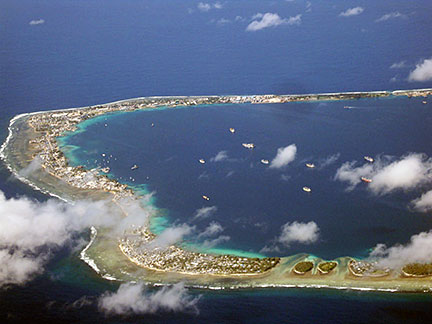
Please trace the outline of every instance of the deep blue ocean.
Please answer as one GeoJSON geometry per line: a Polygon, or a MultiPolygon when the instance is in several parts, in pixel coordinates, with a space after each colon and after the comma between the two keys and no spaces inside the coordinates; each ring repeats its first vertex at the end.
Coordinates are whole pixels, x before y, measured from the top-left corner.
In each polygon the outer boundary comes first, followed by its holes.
{"type": "MultiPolygon", "coordinates": [[[[430,39],[432,2],[428,1],[346,1],[342,2],[312,1],[309,8],[306,1],[223,1],[221,9],[198,11],[198,1],[112,0],[100,1],[2,0],[0,4],[0,139],[6,138],[8,121],[18,113],[90,105],[141,96],[169,95],[300,93],[404,89],[432,87],[432,82],[407,82],[409,73],[421,60],[432,57],[432,43],[430,39]],[[260,12],[278,13],[282,17],[302,15],[300,25],[283,25],[254,32],[244,31],[253,15],[260,12]],[[359,5],[365,10],[358,16],[340,17],[339,13],[359,5]],[[376,21],[387,13],[401,13],[385,21],[376,21]],[[44,19],[43,24],[29,25],[30,21],[44,19]],[[402,62],[397,69],[390,66],[402,62]]],[[[300,250],[328,258],[344,255],[364,256],[378,242],[390,244],[407,241],[412,234],[431,228],[431,218],[408,211],[405,206],[413,196],[393,195],[378,199],[370,197],[363,187],[346,194],[343,184],[331,180],[341,162],[362,159],[363,155],[389,154],[399,156],[409,152],[423,152],[431,155],[431,112],[417,100],[394,99],[377,101],[366,100],[344,103],[209,107],[139,112],[110,118],[106,131],[117,129],[116,143],[112,132],[102,137],[103,124],[95,123],[82,134],[82,148],[96,149],[93,158],[109,148],[118,159],[111,167],[114,175],[146,185],[149,191],[156,191],[156,205],[165,210],[169,222],[186,222],[196,209],[206,205],[200,196],[206,191],[218,207],[217,218],[232,239],[221,247],[257,252],[275,236],[283,223],[295,220],[319,222],[323,242],[305,247],[294,244],[282,252],[290,255],[300,250]],[[265,169],[258,161],[262,158],[272,158],[277,148],[293,143],[298,146],[298,158],[284,172],[288,181],[280,181],[281,173],[265,169]],[[340,153],[339,161],[321,170],[306,170],[302,162],[340,153]],[[197,158],[209,159],[222,149],[239,161],[199,164],[197,158]],[[254,141],[258,148],[250,153],[239,145],[244,141],[254,141]],[[351,205],[363,213],[346,219],[351,205]],[[308,196],[298,189],[305,185],[313,187],[313,194],[308,196]],[[237,129],[235,142],[227,130],[230,126],[237,129]],[[252,192],[241,191],[246,183],[254,183],[252,192]],[[136,163],[141,167],[131,174],[130,166],[136,163]],[[197,179],[206,170],[210,178],[197,179]],[[343,109],[346,103],[359,109],[343,109]],[[139,148],[130,155],[131,146],[139,148]],[[332,203],[336,196],[339,204],[332,203]]],[[[2,322],[69,322],[260,323],[264,322],[339,323],[412,323],[432,321],[430,295],[394,294],[306,289],[266,290],[227,292],[191,291],[203,295],[198,305],[201,314],[163,313],[124,318],[105,318],[93,305],[76,308],[71,304],[83,296],[97,296],[108,289],[115,290],[119,285],[100,279],[70,251],[60,251],[48,266],[46,272],[25,286],[0,291],[0,318],[2,322]]],[[[10,173],[0,163],[0,189],[9,197],[26,195],[42,201],[48,198],[10,177],[10,173]]]]}

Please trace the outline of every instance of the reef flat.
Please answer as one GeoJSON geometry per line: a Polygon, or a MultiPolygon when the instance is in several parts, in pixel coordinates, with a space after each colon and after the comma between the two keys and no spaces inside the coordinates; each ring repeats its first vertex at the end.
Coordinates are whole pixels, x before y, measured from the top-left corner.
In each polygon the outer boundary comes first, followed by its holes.
{"type": "MultiPolygon", "coordinates": [[[[109,262],[110,267],[102,266],[115,278],[126,280],[136,280],[137,267],[145,269],[140,278],[149,281],[166,282],[165,273],[177,278],[187,277],[191,283],[205,286],[238,287],[304,285],[309,286],[354,287],[377,289],[426,291],[432,286],[430,277],[414,281],[397,271],[387,272],[382,276],[377,277],[373,264],[356,264],[350,257],[337,260],[338,266],[325,274],[316,270],[319,259],[303,255],[293,258],[247,258],[224,255],[210,255],[190,251],[175,245],[162,249],[148,249],[144,246],[154,241],[156,237],[145,225],[137,229],[127,231],[114,243],[108,244],[108,236],[101,235],[95,242],[95,246],[104,247],[105,252],[95,249],[106,256],[99,262],[109,262]],[[295,264],[305,259],[313,261],[313,265],[305,274],[293,271],[295,264]],[[127,261],[127,270],[117,271],[123,267],[109,258],[120,252],[118,260],[122,264],[127,261]],[[225,278],[223,283],[218,279],[208,279],[212,276],[220,276],[225,278]]],[[[432,89],[338,93],[326,94],[290,95],[214,96],[184,97],[154,97],[131,99],[113,103],[88,107],[42,112],[19,116],[11,121],[9,136],[2,148],[1,155],[11,170],[24,180],[48,192],[53,193],[68,200],[74,200],[89,197],[96,199],[107,199],[117,202],[127,199],[139,199],[128,186],[106,176],[103,170],[97,169],[87,170],[80,166],[71,166],[58,145],[57,138],[69,132],[76,132],[78,123],[109,113],[134,111],[140,109],[219,104],[235,104],[250,103],[257,104],[331,100],[348,100],[364,98],[376,98],[393,96],[426,97],[432,94],[432,89]],[[20,170],[29,166],[35,159],[39,160],[43,169],[32,174],[23,174],[20,170]]],[[[98,260],[96,254],[93,259],[98,260]]]]}

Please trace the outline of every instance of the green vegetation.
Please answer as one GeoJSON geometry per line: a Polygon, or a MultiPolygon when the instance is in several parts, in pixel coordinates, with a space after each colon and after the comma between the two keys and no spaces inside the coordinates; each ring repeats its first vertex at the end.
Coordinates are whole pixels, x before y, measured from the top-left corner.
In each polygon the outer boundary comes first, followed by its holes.
{"type": "Polygon", "coordinates": [[[301,261],[294,266],[294,270],[297,272],[301,273],[305,273],[313,269],[314,265],[314,263],[310,261],[301,261]]]}
{"type": "Polygon", "coordinates": [[[405,265],[402,269],[405,273],[409,275],[422,276],[427,276],[432,275],[432,265],[431,263],[425,264],[416,263],[412,263],[412,264],[405,265]]]}
{"type": "Polygon", "coordinates": [[[318,265],[318,267],[323,273],[327,273],[331,271],[337,267],[338,263],[334,261],[331,261],[327,262],[323,262],[318,265]]]}

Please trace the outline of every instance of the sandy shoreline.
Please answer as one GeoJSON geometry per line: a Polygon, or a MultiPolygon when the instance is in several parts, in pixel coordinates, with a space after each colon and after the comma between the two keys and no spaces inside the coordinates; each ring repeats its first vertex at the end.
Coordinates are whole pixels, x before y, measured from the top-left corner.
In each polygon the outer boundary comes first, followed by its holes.
{"type": "MultiPolygon", "coordinates": [[[[249,275],[229,275],[224,278],[209,278],[208,274],[197,274],[189,275],[183,271],[178,273],[151,271],[138,266],[129,261],[118,247],[118,242],[107,244],[108,236],[96,235],[97,231],[92,229],[92,242],[82,251],[81,256],[95,271],[108,278],[116,278],[120,280],[132,280],[143,279],[149,282],[156,283],[169,282],[173,280],[186,280],[188,285],[218,288],[287,287],[302,287],[370,290],[387,291],[405,291],[428,292],[432,290],[432,281],[430,277],[420,278],[409,278],[401,276],[399,272],[393,272],[387,276],[379,278],[363,276],[358,278],[350,272],[347,263],[352,259],[347,257],[336,259],[339,264],[336,271],[323,275],[318,274],[317,265],[321,259],[313,258],[315,265],[311,273],[305,276],[293,274],[291,270],[297,262],[311,257],[307,255],[300,255],[281,258],[279,263],[268,272],[249,275]]],[[[344,97],[365,93],[352,92],[343,94],[341,99],[336,99],[332,96],[341,94],[295,95],[298,100],[294,100],[292,96],[261,96],[260,102],[253,102],[257,96],[219,96],[171,97],[146,97],[123,100],[107,104],[88,107],[63,109],[23,114],[14,117],[10,123],[8,136],[0,149],[0,158],[4,160],[9,170],[20,180],[30,185],[35,189],[60,199],[71,201],[91,197],[95,199],[111,199],[113,194],[103,190],[88,188],[77,188],[65,182],[54,174],[40,170],[31,175],[24,177],[18,172],[28,166],[37,150],[28,143],[40,135],[27,124],[31,117],[89,109],[97,109],[113,105],[130,107],[144,100],[146,102],[156,101],[157,104],[144,107],[124,108],[103,111],[92,118],[116,111],[131,111],[142,109],[165,107],[165,102],[180,99],[191,100],[197,104],[220,104],[217,100],[211,103],[197,103],[197,101],[221,98],[234,98],[235,102],[228,102],[228,104],[249,102],[254,103],[272,103],[306,101],[315,101],[320,99],[303,99],[311,96],[318,98],[322,95],[329,99],[322,100],[352,100],[344,97]],[[279,98],[290,98],[290,101],[283,101],[279,98]]],[[[392,92],[369,92],[366,98],[406,95],[423,96],[432,94],[432,89],[423,89],[410,91],[404,90],[392,92]]]]}

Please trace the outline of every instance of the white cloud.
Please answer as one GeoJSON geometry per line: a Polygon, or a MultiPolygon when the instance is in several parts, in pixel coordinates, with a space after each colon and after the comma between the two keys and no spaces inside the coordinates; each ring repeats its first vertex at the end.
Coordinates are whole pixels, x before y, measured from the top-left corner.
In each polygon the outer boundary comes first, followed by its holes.
{"type": "Polygon", "coordinates": [[[287,23],[289,25],[300,25],[301,23],[301,19],[302,15],[301,14],[297,14],[299,15],[293,16],[288,18],[287,23]]]}
{"type": "Polygon", "coordinates": [[[432,58],[428,58],[430,59],[426,59],[422,62],[416,65],[416,68],[412,71],[410,73],[408,79],[408,81],[416,81],[421,82],[428,81],[432,80],[432,58]]]}
{"type": "Polygon", "coordinates": [[[201,11],[207,12],[208,11],[211,9],[211,5],[207,3],[199,2],[197,6],[197,8],[201,11]]]}
{"type": "Polygon", "coordinates": [[[284,147],[282,147],[278,149],[277,154],[273,160],[271,161],[270,168],[276,168],[276,169],[284,167],[294,160],[296,156],[297,148],[295,144],[291,144],[291,145],[284,147]]]}
{"type": "Polygon", "coordinates": [[[263,14],[259,13],[252,17],[253,21],[247,26],[246,31],[256,31],[261,30],[265,28],[274,27],[285,24],[292,25],[299,25],[301,22],[301,13],[293,17],[286,18],[282,18],[276,13],[267,13],[263,14]]]}
{"type": "Polygon", "coordinates": [[[226,242],[230,240],[230,236],[224,235],[222,235],[214,239],[205,240],[202,244],[203,247],[207,248],[211,248],[220,244],[226,242]]]}
{"type": "Polygon", "coordinates": [[[207,12],[211,10],[212,9],[222,9],[223,6],[222,5],[220,2],[217,2],[213,4],[200,2],[197,5],[197,7],[200,11],[205,12],[207,12]]]}
{"type": "Polygon", "coordinates": [[[53,200],[42,203],[32,201],[26,198],[12,199],[7,199],[0,190],[0,287],[11,284],[22,284],[30,280],[33,276],[42,272],[45,264],[49,259],[53,251],[65,246],[75,245],[76,234],[92,226],[100,226],[109,227],[116,231],[113,235],[119,234],[132,223],[137,225],[145,223],[148,215],[136,202],[119,202],[129,216],[124,218],[117,207],[112,207],[109,203],[102,201],[95,202],[87,201],[79,201],[73,205],[53,200]]]}
{"type": "Polygon", "coordinates": [[[225,25],[231,23],[231,20],[224,18],[222,18],[218,20],[215,22],[219,25],[225,25]]]}
{"type": "Polygon", "coordinates": [[[390,67],[390,69],[398,69],[405,68],[406,66],[406,61],[400,61],[402,62],[397,62],[392,64],[390,67]]]}
{"type": "Polygon", "coordinates": [[[177,225],[170,227],[166,229],[152,241],[143,248],[153,249],[156,248],[165,248],[174,244],[181,241],[183,237],[192,233],[195,228],[186,224],[180,224],[182,225],[177,225]]]}
{"type": "Polygon", "coordinates": [[[220,162],[228,159],[228,156],[227,151],[222,151],[218,152],[216,156],[211,158],[210,159],[211,162],[220,162]]]}
{"type": "Polygon", "coordinates": [[[219,223],[215,222],[211,222],[207,228],[202,232],[198,235],[198,238],[206,237],[210,237],[218,234],[222,232],[223,230],[223,228],[219,223]]]}
{"type": "Polygon", "coordinates": [[[374,21],[377,22],[381,22],[386,21],[390,19],[399,18],[406,18],[406,15],[402,14],[399,12],[393,12],[386,14],[382,16],[376,20],[374,21]]]}
{"type": "Polygon", "coordinates": [[[419,198],[412,201],[413,207],[417,210],[424,212],[432,211],[432,190],[429,191],[425,193],[420,197],[419,198]]]}
{"type": "Polygon", "coordinates": [[[282,232],[277,241],[287,246],[291,243],[296,242],[305,244],[309,244],[313,243],[317,241],[319,236],[319,228],[315,222],[311,221],[307,223],[301,223],[296,221],[291,223],[287,223],[282,226],[282,232]]]}
{"type": "Polygon", "coordinates": [[[383,267],[387,267],[395,269],[399,268],[408,263],[427,263],[432,262],[432,231],[427,232],[423,232],[412,236],[409,243],[405,245],[396,245],[388,248],[383,244],[378,244],[371,253],[370,258],[378,262],[378,266],[383,267]]]}
{"type": "Polygon", "coordinates": [[[220,2],[217,2],[213,4],[213,7],[216,9],[222,9],[223,6],[222,5],[220,2]]]}
{"type": "Polygon", "coordinates": [[[357,15],[361,14],[364,10],[364,8],[360,7],[353,7],[355,8],[350,8],[345,11],[340,13],[339,16],[346,17],[348,17],[357,15]]]}
{"type": "Polygon", "coordinates": [[[41,169],[42,165],[41,162],[42,162],[40,157],[38,156],[36,156],[30,163],[28,166],[20,170],[19,173],[21,176],[26,177],[33,174],[36,171],[40,169],[41,169]]]}
{"type": "Polygon", "coordinates": [[[204,219],[209,217],[213,215],[217,210],[217,206],[212,206],[210,207],[203,207],[199,209],[196,210],[194,215],[193,218],[194,220],[199,219],[204,219]]]}
{"type": "Polygon", "coordinates": [[[187,290],[182,282],[169,287],[166,286],[159,290],[153,293],[147,292],[142,283],[136,284],[129,283],[121,284],[116,292],[107,292],[99,298],[98,305],[100,310],[108,315],[152,314],[160,311],[181,312],[192,311],[198,313],[197,305],[199,297],[193,297],[189,295],[187,290]]]}
{"type": "Polygon", "coordinates": [[[344,181],[350,184],[349,190],[353,189],[355,186],[361,182],[360,177],[364,177],[371,178],[373,182],[368,185],[369,189],[376,194],[386,194],[399,189],[407,190],[412,189],[418,186],[431,181],[430,175],[432,171],[432,159],[428,158],[423,154],[411,153],[395,161],[389,157],[379,158],[373,164],[367,163],[359,167],[355,167],[356,162],[346,162],[338,169],[335,176],[335,180],[344,181]]]}
{"type": "Polygon", "coordinates": [[[318,163],[318,169],[322,169],[333,164],[334,163],[340,158],[340,153],[336,153],[336,154],[331,155],[325,158],[319,160],[318,163]]]}
{"type": "Polygon", "coordinates": [[[29,23],[29,25],[37,25],[44,24],[45,22],[45,20],[43,19],[39,19],[37,20],[31,20],[29,23]]]}

